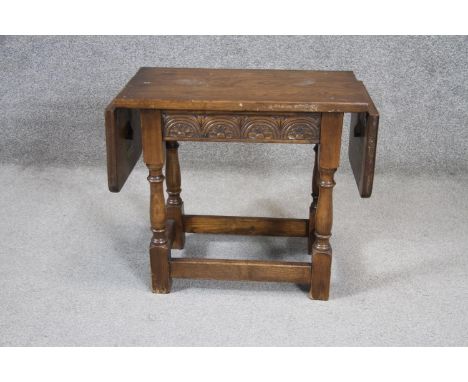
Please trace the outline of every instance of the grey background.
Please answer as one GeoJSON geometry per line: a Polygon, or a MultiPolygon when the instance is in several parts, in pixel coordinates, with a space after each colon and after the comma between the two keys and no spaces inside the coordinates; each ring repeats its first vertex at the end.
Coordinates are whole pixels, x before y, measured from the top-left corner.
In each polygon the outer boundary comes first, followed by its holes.
{"type": "MultiPolygon", "coordinates": [[[[468,346],[468,238],[467,85],[468,37],[322,37],[318,36],[146,37],[5,37],[0,37],[0,212],[0,345],[91,345],[289,345],[468,346]],[[348,163],[346,149],[348,127],[344,129],[342,165],[336,175],[331,299],[327,302],[309,301],[306,291],[293,284],[174,280],[173,294],[153,295],[149,288],[150,277],[147,250],[149,239],[147,171],[140,162],[120,194],[109,194],[106,183],[103,109],[140,66],[165,66],[352,70],[366,85],[381,114],[376,178],[373,197],[360,200],[348,163]]],[[[180,148],[183,196],[186,213],[291,217],[306,217],[310,202],[311,146],[256,145],[183,143],[180,148]]],[[[188,235],[185,251],[174,251],[172,256],[307,260],[304,238],[235,237],[223,235],[188,235]]]]}
{"type": "MultiPolygon", "coordinates": [[[[378,171],[400,170],[465,172],[468,168],[468,157],[465,152],[468,142],[466,95],[468,91],[468,37],[310,37],[255,37],[182,37],[167,36],[163,37],[2,37],[0,63],[2,70],[0,89],[2,116],[2,130],[0,160],[7,163],[30,164],[91,165],[102,166],[105,161],[103,109],[140,66],[319,69],[324,70],[353,70],[358,78],[364,81],[381,114],[381,127],[378,150],[378,171]]],[[[219,161],[231,163],[242,155],[244,164],[251,162],[268,166],[272,156],[286,168],[310,162],[310,148],[301,146],[292,153],[285,146],[218,145],[201,153],[197,145],[185,144],[186,160],[202,161],[205,166],[216,166],[219,161]]],[[[343,171],[349,170],[345,159],[343,171]]]]}

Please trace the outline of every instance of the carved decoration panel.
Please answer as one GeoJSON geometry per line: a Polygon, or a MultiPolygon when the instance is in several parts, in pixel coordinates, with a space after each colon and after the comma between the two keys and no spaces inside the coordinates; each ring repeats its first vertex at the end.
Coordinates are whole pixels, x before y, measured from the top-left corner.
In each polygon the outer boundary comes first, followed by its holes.
{"type": "Polygon", "coordinates": [[[260,113],[220,113],[198,112],[178,112],[166,111],[162,113],[163,123],[163,134],[165,140],[220,141],[271,142],[288,143],[318,143],[320,135],[320,113],[275,114],[275,115],[260,113]]]}

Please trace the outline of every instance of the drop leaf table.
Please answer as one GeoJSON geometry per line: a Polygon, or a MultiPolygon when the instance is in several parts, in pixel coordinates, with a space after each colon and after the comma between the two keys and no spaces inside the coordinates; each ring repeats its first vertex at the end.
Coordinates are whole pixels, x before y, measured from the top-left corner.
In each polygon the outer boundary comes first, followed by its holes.
{"type": "Polygon", "coordinates": [[[349,71],[255,70],[166,68],[141,68],[105,110],[108,180],[110,192],[119,192],[143,151],[143,161],[149,169],[150,197],[150,216],[152,235],[149,249],[153,291],[157,293],[169,293],[171,288],[172,278],[185,278],[229,280],[277,281],[305,284],[310,287],[310,298],[327,300],[329,296],[332,252],[330,242],[332,223],[332,191],[335,184],[334,175],[339,165],[343,117],[344,113],[351,113],[349,144],[349,158],[361,197],[370,197],[373,183],[379,114],[363,84],[349,71]],[[194,215],[186,215],[181,197],[181,177],[178,156],[178,149],[180,141],[215,142],[228,142],[314,144],[315,160],[312,172],[312,198],[308,219],[194,215]],[[307,237],[311,262],[295,262],[185,258],[171,258],[171,250],[184,248],[185,232],[307,237]],[[163,187],[165,179],[168,197],[165,202],[163,187]]]}

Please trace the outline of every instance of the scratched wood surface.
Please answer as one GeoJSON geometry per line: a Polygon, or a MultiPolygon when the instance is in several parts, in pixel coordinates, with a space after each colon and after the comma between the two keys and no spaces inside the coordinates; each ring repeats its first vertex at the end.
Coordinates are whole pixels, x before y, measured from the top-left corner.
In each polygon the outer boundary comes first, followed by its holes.
{"type": "Polygon", "coordinates": [[[113,101],[115,107],[136,108],[148,108],[174,110],[211,110],[283,112],[287,111],[302,112],[368,112],[369,102],[363,83],[355,79],[353,72],[347,71],[270,70],[211,69],[193,68],[149,68],[145,67],[140,69],[113,101]]]}

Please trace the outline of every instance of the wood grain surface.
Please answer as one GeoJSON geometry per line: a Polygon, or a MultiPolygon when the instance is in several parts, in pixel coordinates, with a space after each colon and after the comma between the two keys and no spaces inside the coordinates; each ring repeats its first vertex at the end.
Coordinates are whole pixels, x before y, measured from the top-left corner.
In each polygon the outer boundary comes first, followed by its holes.
{"type": "Polygon", "coordinates": [[[311,264],[306,262],[261,261],[257,260],[237,260],[215,259],[185,258],[173,258],[170,262],[171,277],[178,278],[212,279],[219,280],[234,280],[284,282],[289,282],[301,284],[310,284],[311,272],[311,264]]]}
{"type": "Polygon", "coordinates": [[[192,233],[227,234],[253,235],[276,236],[303,237],[308,237],[308,219],[302,219],[275,218],[265,217],[252,217],[230,216],[194,215],[185,215],[183,218],[185,231],[192,233]]]}
{"type": "Polygon", "coordinates": [[[141,68],[114,100],[114,106],[130,108],[147,108],[177,110],[207,110],[291,112],[362,112],[368,110],[368,100],[363,83],[357,80],[352,72],[338,71],[276,70],[205,69],[199,68],[141,68]]]}

